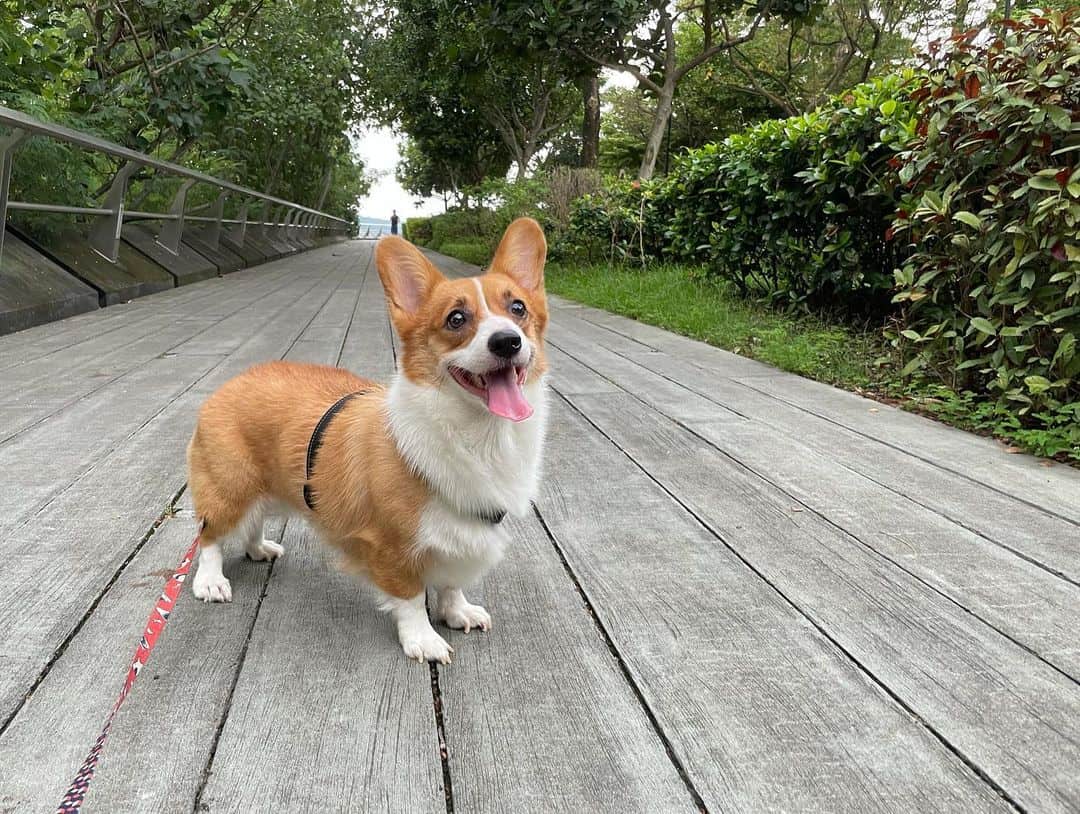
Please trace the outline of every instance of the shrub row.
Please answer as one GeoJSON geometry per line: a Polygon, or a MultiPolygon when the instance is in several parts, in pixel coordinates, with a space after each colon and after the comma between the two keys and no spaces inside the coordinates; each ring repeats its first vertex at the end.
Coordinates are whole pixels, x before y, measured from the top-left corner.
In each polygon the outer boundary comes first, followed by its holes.
{"type": "Polygon", "coordinates": [[[997,37],[983,44],[971,33],[956,36],[936,49],[936,68],[924,76],[911,97],[921,106],[917,132],[892,164],[904,193],[891,233],[914,250],[895,276],[903,326],[894,341],[904,342],[911,358],[908,370],[944,363],[1024,412],[1073,404],[1080,422],[1080,249],[1080,28],[1076,17],[1056,12],[1003,23],[997,37]]]}
{"type": "Polygon", "coordinates": [[[768,121],[687,155],[655,191],[656,207],[662,214],[668,251],[678,258],[707,261],[712,273],[732,281],[746,294],[767,296],[817,309],[832,308],[861,314],[885,312],[892,297],[893,269],[899,260],[896,242],[886,241],[885,229],[896,207],[884,180],[894,149],[916,126],[908,93],[914,79],[902,74],[859,86],[811,113],[789,119],[768,121]]]}
{"type": "Polygon", "coordinates": [[[907,359],[902,374],[932,376],[956,390],[971,390],[1049,422],[1067,413],[1080,423],[1080,170],[1080,28],[1075,11],[1038,13],[996,25],[988,37],[964,32],[934,46],[928,70],[863,84],[807,115],[765,123],[684,156],[666,178],[646,185],[617,184],[580,202],[572,220],[579,234],[627,256],[662,255],[704,264],[708,273],[732,282],[744,293],[798,306],[890,321],[887,336],[907,359]]]}
{"type": "Polygon", "coordinates": [[[405,234],[413,243],[448,253],[446,246],[453,244],[470,244],[482,246],[485,253],[484,263],[489,260],[506,228],[514,218],[528,216],[537,219],[545,228],[551,257],[563,256],[574,249],[573,243],[578,239],[571,228],[571,216],[578,201],[601,188],[601,178],[595,171],[558,166],[522,180],[511,182],[501,179],[488,179],[481,186],[467,190],[467,197],[472,203],[429,218],[414,218],[407,221],[405,234]]]}

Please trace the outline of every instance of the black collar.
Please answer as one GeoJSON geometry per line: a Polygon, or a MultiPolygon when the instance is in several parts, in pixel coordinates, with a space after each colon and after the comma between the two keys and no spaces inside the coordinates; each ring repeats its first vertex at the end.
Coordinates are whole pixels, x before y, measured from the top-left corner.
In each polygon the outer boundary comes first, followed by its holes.
{"type": "MultiPolygon", "coordinates": [[[[308,445],[306,458],[305,479],[303,490],[303,498],[308,508],[315,510],[310,482],[317,453],[322,443],[322,437],[332,420],[352,398],[370,393],[370,390],[361,390],[346,395],[330,406],[320,419],[314,429],[308,445]]],[[[488,512],[483,511],[466,515],[492,525],[497,525],[501,523],[507,514],[506,510],[493,510],[488,512]]]]}

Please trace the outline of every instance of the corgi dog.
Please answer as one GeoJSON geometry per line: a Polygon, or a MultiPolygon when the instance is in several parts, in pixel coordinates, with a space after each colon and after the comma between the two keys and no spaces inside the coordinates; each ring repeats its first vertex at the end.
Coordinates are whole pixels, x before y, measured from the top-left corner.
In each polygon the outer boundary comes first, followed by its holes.
{"type": "Polygon", "coordinates": [[[418,249],[399,237],[385,237],[376,245],[375,261],[401,347],[396,374],[388,388],[339,368],[277,361],[256,366],[223,385],[204,403],[188,450],[189,482],[201,531],[198,568],[193,580],[193,595],[206,602],[231,602],[231,585],[222,570],[225,548],[238,542],[252,560],[271,560],[284,553],[281,545],[263,537],[264,517],[284,511],[305,516],[324,540],[341,551],[346,568],[364,577],[378,592],[381,607],[392,615],[406,657],[448,664],[453,648],[433,629],[426,606],[427,588],[434,589],[433,615],[451,628],[489,630],[492,621],[487,609],[469,602],[462,591],[500,560],[507,542],[504,516],[525,516],[537,491],[546,415],[544,336],[548,319],[543,274],[547,243],[537,222],[526,217],[510,224],[486,273],[466,279],[447,279],[418,249]]]}

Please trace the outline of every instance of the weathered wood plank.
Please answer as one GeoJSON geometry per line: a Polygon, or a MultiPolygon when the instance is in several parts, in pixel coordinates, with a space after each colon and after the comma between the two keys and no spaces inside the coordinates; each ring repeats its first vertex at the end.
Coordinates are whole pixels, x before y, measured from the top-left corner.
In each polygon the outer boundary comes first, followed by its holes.
{"type": "Polygon", "coordinates": [[[1080,474],[1068,467],[1048,465],[1031,456],[1006,453],[1004,446],[992,439],[980,437],[887,405],[872,405],[878,412],[872,413],[865,400],[854,394],[800,377],[782,376],[755,378],[746,385],[886,444],[1007,495],[1040,507],[1080,525],[1080,474]]]}
{"type": "MultiPolygon", "coordinates": [[[[0,469],[11,488],[0,489],[0,540],[88,470],[100,456],[116,450],[123,441],[185,392],[219,355],[211,353],[190,355],[178,351],[169,356],[155,359],[99,391],[93,399],[76,403],[0,446],[0,469]]],[[[267,313],[286,312],[304,292],[317,286],[318,280],[297,279],[295,286],[282,289],[257,308],[243,309],[233,316],[211,326],[202,333],[218,336],[232,328],[239,330],[256,321],[236,344],[251,337],[257,325],[265,323],[267,313]]],[[[326,292],[316,290],[315,297],[320,304],[325,300],[326,292]]]]}
{"type": "MultiPolygon", "coordinates": [[[[593,366],[607,373],[609,363],[617,383],[653,405],[643,378],[622,366],[629,359],[641,368],[663,376],[686,389],[688,400],[703,398],[756,420],[833,460],[838,469],[849,469],[977,534],[1080,585],[1080,546],[1075,544],[1078,532],[1071,522],[941,468],[746,386],[749,380],[739,382],[670,353],[648,353],[625,343],[613,342],[577,321],[571,323],[575,329],[555,338],[557,345],[572,355],[593,360],[593,366]],[[578,333],[592,341],[586,344],[576,339],[578,333]]],[[[664,411],[678,420],[694,420],[700,413],[700,405],[684,412],[676,401],[664,411]]],[[[868,410],[880,408],[875,403],[863,401],[868,410]]],[[[579,387],[577,378],[566,387],[579,387]]],[[[1080,488],[1080,476],[1072,476],[1080,488]]]]}
{"type": "MultiPolygon", "coordinates": [[[[194,291],[187,287],[160,292],[155,295],[55,322],[46,323],[5,337],[0,347],[0,370],[34,361],[68,348],[77,348],[80,344],[117,330],[128,330],[132,324],[146,318],[177,314],[186,304],[212,302],[218,287],[209,284],[194,291]]],[[[260,283],[264,280],[279,279],[288,269],[263,266],[256,270],[252,270],[236,281],[229,280],[224,287],[228,290],[260,283]]]]}
{"type": "MultiPolygon", "coordinates": [[[[585,319],[616,340],[619,335],[637,342],[647,336],[652,347],[725,377],[743,380],[746,386],[853,432],[859,433],[917,459],[1052,512],[1074,523],[1080,523],[1080,483],[1075,472],[1066,467],[1047,467],[1031,456],[1006,454],[1001,444],[890,406],[869,401],[851,393],[790,374],[698,342],[595,309],[557,310],[556,321],[562,313],[569,318],[585,319]]],[[[640,353],[641,347],[627,350],[640,353]]]]}
{"type": "Polygon", "coordinates": [[[711,531],[789,600],[846,653],[958,752],[972,761],[1018,805],[1028,810],[1064,811],[1076,808],[1080,791],[1080,686],[959,607],[812,512],[799,509],[789,496],[629,395],[583,396],[573,396],[571,402],[707,525],[711,531]]]}
{"type": "MultiPolygon", "coordinates": [[[[134,546],[184,480],[184,453],[198,406],[216,387],[251,363],[285,355],[330,296],[325,288],[317,287],[298,297],[294,291],[281,315],[250,337],[227,359],[197,355],[156,360],[162,365],[188,365],[183,370],[200,371],[177,398],[165,405],[62,490],[58,491],[13,533],[5,534],[4,549],[12,555],[11,564],[0,572],[0,639],[19,643],[0,654],[0,720],[6,720],[55,651],[134,546]]],[[[298,293],[311,286],[301,277],[297,277],[298,293]]],[[[132,408],[120,401],[112,409],[121,413],[132,408]]],[[[6,470],[0,496],[9,491],[6,470]]],[[[318,272],[315,278],[322,279],[330,272],[318,272]]],[[[340,273],[329,278],[340,282],[340,273]]]]}
{"type": "MultiPolygon", "coordinates": [[[[1004,808],[1000,800],[920,723],[894,703],[837,647],[818,633],[812,624],[578,415],[560,402],[555,407],[540,509],[650,707],[710,810],[891,810],[1004,808]]],[[[579,397],[630,415],[636,433],[635,407],[626,396],[607,394],[579,397]]],[[[758,517],[741,521],[738,531],[776,549],[776,535],[763,532],[758,517]]],[[[752,500],[750,511],[787,518],[784,510],[752,500]]],[[[720,489],[716,471],[699,473],[720,489]]],[[[733,495],[721,498],[722,505],[738,499],[733,495]]]]}
{"type": "MultiPolygon", "coordinates": [[[[247,563],[232,570],[237,600],[211,612],[185,592],[155,653],[115,723],[84,811],[190,812],[201,778],[200,770],[215,734],[218,719],[207,712],[222,708],[265,579],[266,565],[247,563]]],[[[50,811],[56,806],[97,735],[105,715],[115,699],[147,617],[166,579],[195,534],[195,521],[189,509],[164,521],[119,577],[0,739],[0,758],[7,768],[0,792],[0,811],[50,811]]]]}
{"type": "Polygon", "coordinates": [[[362,376],[388,384],[395,370],[393,342],[383,291],[372,262],[373,255],[369,254],[364,266],[364,273],[367,281],[361,291],[341,353],[340,365],[350,369],[362,376]]]}
{"type": "MultiPolygon", "coordinates": [[[[112,734],[87,810],[190,811],[226,705],[266,575],[266,566],[240,560],[229,568],[239,595],[233,605],[207,608],[185,596],[167,636],[155,654],[152,670],[163,680],[132,695],[112,734]],[[190,704],[192,676],[198,675],[198,704],[190,704]],[[148,790],[146,777],[165,778],[148,790]],[[160,738],[163,727],[175,736],[160,738]],[[198,657],[193,670],[192,653],[198,657]]],[[[51,723],[71,705],[71,674],[92,678],[113,674],[104,695],[114,694],[142,622],[161,583],[152,581],[142,597],[145,605],[126,621],[133,633],[117,641],[116,624],[104,630],[97,623],[97,613],[79,630],[0,741],[0,754],[28,754],[40,762],[19,781],[19,799],[56,803],[58,787],[66,785],[94,736],[111,698],[79,707],[81,714],[70,716],[70,726],[57,730],[51,723]],[[63,733],[44,752],[32,744],[42,730],[63,733]],[[55,755],[70,753],[70,760],[60,761],[55,755]]],[[[265,329],[281,352],[297,347],[326,309],[325,290],[293,302],[292,314],[265,329]]],[[[139,579],[141,564],[152,556],[149,545],[140,552],[102,599],[101,609],[124,601],[121,587],[129,578],[145,588],[147,581],[139,579]]],[[[174,455],[171,460],[156,462],[139,458],[152,471],[160,471],[175,484],[184,480],[182,456],[174,455]]],[[[183,432],[173,443],[186,441],[194,412],[205,393],[185,404],[186,418],[173,424],[183,432]]],[[[190,540],[195,527],[186,514],[176,552],[166,552],[166,567],[171,568],[178,553],[190,540]]],[[[323,361],[332,361],[342,336],[322,336],[323,361]]],[[[257,354],[269,348],[269,344],[252,341],[243,349],[257,354]]],[[[244,352],[241,364],[253,361],[251,352],[244,352]]],[[[163,530],[176,528],[176,520],[166,522],[163,530]]],[[[161,436],[150,439],[161,444],[161,436]]]]}
{"type": "Polygon", "coordinates": [[[512,542],[507,557],[478,588],[467,593],[471,601],[486,605],[494,617],[494,627],[486,634],[441,630],[456,649],[453,664],[438,671],[456,811],[613,811],[628,812],[695,811],[695,803],[656,734],[538,520],[513,521],[510,531],[512,542]]]}
{"type": "MultiPolygon", "coordinates": [[[[72,397],[81,392],[72,376],[93,376],[99,385],[101,374],[96,370],[105,365],[118,365],[125,361],[135,364],[149,352],[144,348],[146,338],[155,338],[163,329],[175,331],[188,327],[191,335],[237,310],[241,304],[250,304],[254,299],[252,292],[258,283],[258,289],[268,294],[289,283],[280,272],[250,281],[248,285],[231,287],[231,290],[217,290],[217,286],[184,287],[183,291],[194,295],[183,303],[183,310],[166,309],[160,305],[141,317],[133,316],[123,324],[74,344],[70,344],[43,354],[33,354],[6,367],[4,375],[11,387],[0,395],[0,406],[18,404],[24,408],[35,401],[41,384],[54,384],[61,376],[67,383],[72,397]]],[[[0,346],[0,352],[7,356],[12,353],[0,346]]]]}
{"type": "Polygon", "coordinates": [[[837,465],[835,461],[789,438],[784,438],[757,422],[688,422],[688,426],[704,439],[790,496],[793,506],[801,505],[826,518],[829,522],[1067,674],[1080,681],[1080,587],[1066,581],[860,475],[837,465]]]}
{"type": "MultiPolygon", "coordinates": [[[[718,409],[715,420],[701,420],[701,405],[682,406],[676,400],[655,398],[655,373],[627,366],[627,360],[575,338],[571,332],[563,331],[558,338],[581,359],[592,358],[600,369],[636,397],[701,434],[717,448],[785,490],[795,502],[807,506],[1012,638],[1075,678],[1080,678],[1080,651],[1076,646],[1076,630],[1080,630],[1080,588],[1002,547],[844,465],[850,457],[850,446],[838,462],[833,443],[825,453],[805,445],[791,433],[779,436],[771,426],[758,421],[732,422],[721,418],[729,413],[718,409]]],[[[564,351],[553,351],[556,382],[564,393],[564,351]]],[[[577,375],[569,382],[571,389],[583,387],[577,375]]],[[[1068,548],[1068,536],[1050,544],[1068,548]]],[[[689,400],[702,398],[698,393],[686,391],[689,400]]],[[[1019,507],[1022,515],[1034,513],[1027,507],[1019,507]]],[[[867,463],[874,463],[872,449],[867,455],[867,463]]],[[[1024,549],[1023,541],[1010,547],[1024,549]]],[[[831,438],[835,429],[826,426],[831,438]]],[[[1080,563],[1080,552],[1073,553],[1080,563]]]]}
{"type": "Polygon", "coordinates": [[[325,557],[321,545],[299,522],[289,522],[284,539],[285,556],[276,563],[256,621],[200,803],[203,811],[265,811],[320,812],[347,809],[361,811],[445,811],[438,740],[435,728],[428,667],[403,659],[389,620],[360,591],[355,579],[339,572],[325,557]]]}

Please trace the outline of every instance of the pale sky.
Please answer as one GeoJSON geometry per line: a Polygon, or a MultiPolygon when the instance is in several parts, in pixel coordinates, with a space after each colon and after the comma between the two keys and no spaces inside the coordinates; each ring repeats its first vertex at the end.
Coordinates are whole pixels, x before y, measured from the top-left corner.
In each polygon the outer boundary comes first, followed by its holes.
{"type": "MultiPolygon", "coordinates": [[[[388,220],[394,208],[403,221],[409,217],[437,214],[443,212],[443,201],[441,197],[428,198],[418,206],[413,199],[401,186],[394,177],[394,171],[400,158],[400,148],[404,137],[398,137],[387,127],[368,126],[358,131],[353,137],[353,143],[371,175],[377,176],[368,195],[360,201],[359,212],[362,216],[388,220]]],[[[615,85],[632,88],[636,82],[627,74],[616,73],[604,70],[605,88],[615,85]]]]}
{"type": "Polygon", "coordinates": [[[394,177],[394,171],[400,158],[399,150],[402,140],[388,128],[371,126],[363,129],[354,137],[354,144],[370,174],[377,176],[367,197],[360,200],[359,213],[364,216],[388,220],[394,208],[403,221],[409,217],[435,214],[443,211],[442,197],[428,199],[417,206],[412,196],[405,191],[394,177]]]}

